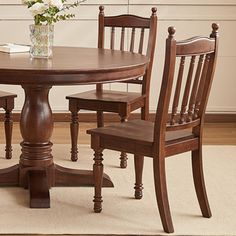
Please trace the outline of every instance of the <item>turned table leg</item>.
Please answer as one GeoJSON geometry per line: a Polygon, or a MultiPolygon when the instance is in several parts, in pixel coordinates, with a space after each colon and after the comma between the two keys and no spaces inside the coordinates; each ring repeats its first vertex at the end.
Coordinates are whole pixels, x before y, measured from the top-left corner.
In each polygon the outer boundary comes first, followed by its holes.
{"type": "MultiPolygon", "coordinates": [[[[94,186],[93,175],[91,170],[81,170],[66,168],[53,164],[53,158],[51,152],[52,148],[52,144],[50,141],[53,129],[53,125],[52,112],[49,104],[48,97],[51,86],[30,86],[23,86],[25,93],[25,102],[22,110],[20,124],[21,133],[24,141],[21,143],[22,149],[22,153],[20,157],[19,174],[19,185],[25,188],[29,188],[30,194],[30,207],[35,208],[46,208],[50,207],[50,199],[49,188],[55,186],[94,186]]],[[[113,184],[108,175],[104,174],[103,177],[103,187],[113,187],[113,184]]]]}
{"type": "Polygon", "coordinates": [[[20,124],[20,128],[23,140],[21,144],[22,148],[22,153],[20,157],[20,186],[25,187],[29,187],[30,195],[30,207],[37,208],[45,208],[50,207],[49,189],[52,185],[53,179],[53,160],[51,152],[52,143],[50,141],[53,129],[52,112],[48,100],[48,96],[51,86],[34,86],[28,85],[26,86],[22,86],[25,92],[25,102],[22,110],[20,124]]]}
{"type": "MultiPolygon", "coordinates": [[[[25,92],[25,100],[21,115],[20,126],[21,133],[23,140],[21,143],[22,151],[19,164],[5,169],[0,169],[0,186],[18,186],[30,189],[29,190],[30,196],[30,208],[50,208],[50,195],[49,191],[50,187],[57,186],[94,186],[93,174],[92,170],[80,170],[67,168],[54,164],[53,157],[51,153],[53,144],[50,141],[53,129],[53,125],[52,112],[49,104],[48,97],[51,86],[35,85],[24,85],[23,88],[25,92]]],[[[103,174],[103,187],[113,187],[113,184],[108,175],[103,174]]],[[[91,159],[91,168],[92,166],[92,157],[91,159]]]]}

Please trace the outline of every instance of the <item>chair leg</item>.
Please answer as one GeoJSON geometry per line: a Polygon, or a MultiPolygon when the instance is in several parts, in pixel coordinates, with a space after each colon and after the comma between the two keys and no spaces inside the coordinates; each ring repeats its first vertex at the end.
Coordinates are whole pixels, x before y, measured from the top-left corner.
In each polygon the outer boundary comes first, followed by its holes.
{"type": "Polygon", "coordinates": [[[12,147],[11,143],[12,139],[12,133],[13,123],[12,119],[11,110],[6,110],[5,113],[5,121],[4,119],[5,133],[6,144],[5,151],[5,158],[7,159],[11,159],[12,157],[12,147]]]}
{"type": "Polygon", "coordinates": [[[154,177],[156,196],[157,202],[161,219],[163,227],[165,232],[169,233],[173,233],[174,231],[171,216],[169,204],[167,190],[166,181],[165,166],[165,162],[164,157],[160,157],[156,156],[158,157],[154,157],[153,162],[154,173],[154,177]]]}
{"type": "MultiPolygon", "coordinates": [[[[127,162],[128,158],[127,157],[127,153],[123,152],[121,152],[120,157],[120,167],[122,168],[126,168],[127,166],[127,162]]],[[[121,117],[121,122],[127,122],[127,117],[121,117]]]]}
{"type": "Polygon", "coordinates": [[[103,157],[102,151],[94,150],[94,159],[93,172],[95,189],[95,193],[93,203],[94,201],[94,212],[99,213],[102,211],[102,202],[103,202],[101,193],[102,189],[103,179],[103,166],[102,162],[103,160],[102,155],[103,157]]]}
{"type": "Polygon", "coordinates": [[[208,200],[206,191],[204,178],[202,160],[202,147],[201,147],[197,150],[192,151],[192,166],[193,176],[195,188],[196,193],[200,207],[203,217],[209,218],[212,216],[208,200]]]}
{"type": "Polygon", "coordinates": [[[102,111],[97,111],[97,127],[104,127],[104,116],[102,111]]]}
{"type": "Polygon", "coordinates": [[[71,113],[71,121],[70,126],[71,142],[71,160],[73,161],[77,161],[78,159],[78,145],[77,147],[78,139],[79,126],[78,117],[78,111],[74,111],[72,112],[71,113]]]}
{"type": "Polygon", "coordinates": [[[134,193],[135,199],[141,199],[143,196],[143,191],[142,193],[143,187],[142,180],[143,166],[144,160],[144,156],[142,156],[134,155],[134,159],[135,173],[135,185],[134,190],[135,188],[135,195],[134,193]]]}
{"type": "Polygon", "coordinates": [[[145,106],[141,108],[141,119],[144,120],[148,120],[149,118],[149,105],[145,105],[145,106]]]}
{"type": "Polygon", "coordinates": [[[124,169],[125,168],[127,167],[127,159],[128,161],[127,154],[125,152],[121,152],[120,157],[120,167],[124,169]]]}

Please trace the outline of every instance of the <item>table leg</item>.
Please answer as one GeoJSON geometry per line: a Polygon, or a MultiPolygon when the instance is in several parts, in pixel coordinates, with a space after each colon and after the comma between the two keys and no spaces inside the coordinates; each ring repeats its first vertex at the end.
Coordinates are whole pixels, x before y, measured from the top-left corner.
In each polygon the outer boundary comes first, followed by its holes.
{"type": "Polygon", "coordinates": [[[46,171],[44,170],[36,170],[32,171],[29,171],[28,174],[28,180],[30,195],[30,207],[33,208],[50,208],[50,199],[48,183],[46,171]]]}
{"type": "Polygon", "coordinates": [[[8,168],[2,169],[0,171],[0,185],[3,186],[18,186],[19,180],[19,165],[15,165],[8,168]]]}
{"type": "MultiPolygon", "coordinates": [[[[57,165],[55,165],[55,186],[94,186],[93,173],[92,171],[87,170],[83,170],[71,169],[67,168],[57,165]]],[[[103,187],[113,187],[113,184],[109,176],[105,174],[103,176],[103,187]]]]}
{"type": "Polygon", "coordinates": [[[51,86],[29,85],[24,85],[23,88],[25,92],[25,102],[21,113],[20,126],[21,133],[23,140],[21,144],[22,152],[20,159],[19,185],[26,188],[29,188],[30,196],[30,207],[37,208],[46,208],[50,207],[50,203],[49,188],[52,184],[51,183],[52,178],[49,178],[48,171],[53,165],[53,158],[51,152],[52,143],[50,141],[53,129],[52,112],[48,101],[48,97],[51,86]]]}
{"type": "MultiPolygon", "coordinates": [[[[48,100],[48,96],[51,86],[33,85],[24,85],[23,88],[25,92],[25,102],[21,114],[20,127],[23,140],[21,144],[22,148],[22,152],[19,165],[0,170],[0,185],[14,185],[29,188],[30,196],[30,207],[35,208],[50,208],[50,199],[49,188],[55,186],[94,186],[92,171],[65,168],[54,164],[51,152],[52,148],[52,144],[50,141],[53,129],[53,125],[52,112],[48,100]]],[[[108,175],[104,174],[103,179],[103,187],[113,187],[113,184],[108,175]]]]}

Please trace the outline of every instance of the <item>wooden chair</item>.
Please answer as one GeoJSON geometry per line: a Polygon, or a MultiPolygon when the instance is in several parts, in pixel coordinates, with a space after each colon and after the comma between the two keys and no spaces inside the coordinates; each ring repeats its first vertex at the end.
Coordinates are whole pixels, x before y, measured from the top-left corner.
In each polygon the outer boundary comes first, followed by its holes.
{"type": "Polygon", "coordinates": [[[135,171],[136,175],[135,192],[135,198],[139,200],[142,196],[142,180],[143,156],[153,157],[153,162],[154,178],[157,202],[164,230],[169,233],[174,232],[170,211],[167,192],[165,168],[165,158],[180,153],[191,151],[193,177],[197,196],[203,217],[211,217],[211,213],[207,197],[204,181],[202,163],[202,136],[205,110],[212,82],[216,62],[218,39],[218,25],[214,23],[212,26],[213,31],[209,37],[196,37],[183,41],[176,41],[174,38],[175,30],[172,26],[168,28],[169,35],[166,41],[166,49],[165,62],[162,82],[157,109],[155,121],[154,123],[142,120],[133,120],[123,123],[111,126],[88,130],[87,133],[91,135],[91,146],[94,151],[94,164],[93,168],[95,183],[94,212],[101,212],[102,208],[101,204],[102,202],[101,190],[103,173],[102,154],[103,149],[110,149],[134,154],[135,171]],[[172,114],[168,115],[169,106],[172,114]],[[180,60],[178,70],[176,65],[180,60]],[[176,78],[174,71],[178,72],[176,78]]]}
{"type": "MultiPolygon", "coordinates": [[[[100,5],[99,22],[98,48],[104,48],[105,42],[105,29],[111,28],[110,49],[116,49],[115,42],[117,38],[115,34],[120,35],[120,43],[119,41],[117,50],[125,51],[125,46],[130,43],[128,51],[135,52],[135,46],[137,46],[137,53],[142,54],[146,48],[146,54],[150,59],[149,65],[143,78],[133,78],[125,83],[135,84],[141,87],[141,92],[125,92],[109,90],[103,90],[101,84],[97,85],[95,90],[71,95],[66,97],[69,101],[69,109],[71,113],[71,124],[70,128],[71,132],[71,141],[72,145],[71,150],[71,160],[75,162],[78,158],[78,150],[77,146],[78,134],[78,111],[82,109],[97,111],[97,126],[100,127],[104,126],[103,112],[111,112],[116,113],[120,116],[121,122],[126,122],[131,112],[140,108],[141,108],[141,116],[143,120],[147,120],[149,111],[149,98],[150,82],[153,60],[156,38],[157,19],[156,12],[156,8],[152,8],[152,14],[150,18],[145,18],[133,15],[104,16],[104,7],[100,5]],[[131,37],[130,42],[127,43],[129,31],[127,30],[131,30],[131,37]],[[137,45],[135,39],[135,34],[140,37],[137,45]],[[145,32],[148,36],[146,41],[145,39],[145,32]],[[145,49],[144,43],[147,44],[145,49]]],[[[120,158],[121,159],[120,164],[121,168],[125,168],[127,165],[127,157],[126,153],[122,152],[120,158]]]]}
{"type": "Polygon", "coordinates": [[[11,144],[12,134],[13,121],[12,120],[11,113],[14,107],[14,98],[18,96],[15,94],[10,93],[2,91],[0,91],[0,108],[3,108],[5,111],[5,116],[4,120],[5,132],[6,143],[5,152],[5,158],[7,159],[11,159],[12,157],[12,148],[11,144]]]}

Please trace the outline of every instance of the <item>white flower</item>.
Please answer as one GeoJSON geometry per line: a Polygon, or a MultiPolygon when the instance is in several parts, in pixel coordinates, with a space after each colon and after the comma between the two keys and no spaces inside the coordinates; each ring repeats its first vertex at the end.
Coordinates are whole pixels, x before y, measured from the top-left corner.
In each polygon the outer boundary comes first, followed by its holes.
{"type": "Polygon", "coordinates": [[[43,16],[46,17],[51,17],[51,15],[47,12],[48,13],[44,13],[43,16]]]}
{"type": "Polygon", "coordinates": [[[38,2],[36,3],[29,8],[29,9],[33,16],[44,13],[48,8],[48,7],[47,5],[43,3],[38,3],[38,2]]]}
{"type": "Polygon", "coordinates": [[[58,21],[63,20],[71,19],[76,15],[72,14],[66,14],[61,13],[59,12],[63,11],[79,6],[79,4],[87,0],[75,0],[77,1],[71,4],[68,4],[68,6],[64,6],[64,4],[68,1],[66,0],[21,0],[24,5],[26,5],[29,10],[32,14],[34,18],[34,21],[35,25],[51,25],[58,21]]]}
{"type": "Polygon", "coordinates": [[[62,0],[44,0],[43,2],[49,5],[50,6],[56,7],[60,10],[62,10],[63,6],[62,0]]]}

